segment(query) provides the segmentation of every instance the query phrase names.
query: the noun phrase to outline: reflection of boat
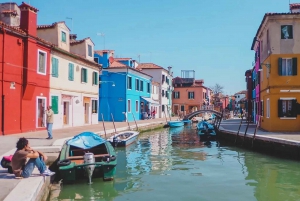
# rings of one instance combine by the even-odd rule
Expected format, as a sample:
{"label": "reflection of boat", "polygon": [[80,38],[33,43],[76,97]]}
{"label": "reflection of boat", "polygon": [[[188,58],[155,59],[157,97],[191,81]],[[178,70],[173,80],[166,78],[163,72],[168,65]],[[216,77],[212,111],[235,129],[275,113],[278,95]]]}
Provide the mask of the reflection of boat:
{"label": "reflection of boat", "polygon": [[181,121],[185,124],[191,124],[192,122],[192,121],[188,119],[187,120],[183,120]]}
{"label": "reflection of boat", "polygon": [[168,121],[168,125],[171,127],[179,127],[184,126],[184,122],[182,121]]}
{"label": "reflection of boat", "polygon": [[206,121],[202,121],[197,124],[197,129],[199,130],[198,134],[200,135],[200,139],[201,141],[208,140],[214,140],[216,137],[216,133],[213,125],[209,123]]}
{"label": "reflection of boat", "polygon": [[135,142],[139,134],[139,132],[135,131],[125,131],[117,134],[108,138],[108,141],[114,146],[127,146],[132,143]]}
{"label": "reflection of boat", "polygon": [[180,127],[173,127],[169,129],[169,133],[172,134],[177,134],[181,133],[184,129],[184,127],[182,126]]}
{"label": "reflection of boat", "polygon": [[59,173],[62,178],[64,182],[73,181],[84,178],[86,174],[96,177],[101,177],[105,180],[112,180],[116,170],[117,161],[115,151],[111,144],[107,141],[98,135],[91,132],[84,132],[80,134],[75,136],[64,144],[61,151],[59,160],[57,164],[59,167]]}

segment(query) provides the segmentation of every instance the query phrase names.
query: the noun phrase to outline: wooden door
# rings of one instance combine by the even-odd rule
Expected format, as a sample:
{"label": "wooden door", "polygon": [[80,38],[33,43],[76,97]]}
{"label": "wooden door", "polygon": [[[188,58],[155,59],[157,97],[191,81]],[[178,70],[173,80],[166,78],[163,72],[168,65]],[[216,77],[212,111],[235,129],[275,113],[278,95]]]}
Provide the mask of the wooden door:
{"label": "wooden door", "polygon": [[89,103],[85,103],[85,108],[84,106],[85,110],[85,123],[88,124],[89,122]]}
{"label": "wooden door", "polygon": [[46,126],[45,117],[45,99],[39,99],[38,97],[37,110],[37,127],[44,127]]}
{"label": "wooden door", "polygon": [[178,115],[179,109],[179,105],[174,105],[173,112],[174,110],[175,115],[179,116]]}
{"label": "wooden door", "polygon": [[69,106],[69,102],[63,102],[63,123],[64,125],[68,125],[68,115],[69,111],[68,113]]}

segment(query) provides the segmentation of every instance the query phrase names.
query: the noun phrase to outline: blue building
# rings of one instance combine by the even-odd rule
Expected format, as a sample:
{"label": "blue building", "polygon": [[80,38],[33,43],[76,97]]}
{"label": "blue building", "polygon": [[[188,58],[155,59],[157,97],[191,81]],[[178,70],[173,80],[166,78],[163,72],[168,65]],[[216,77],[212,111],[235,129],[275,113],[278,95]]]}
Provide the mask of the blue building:
{"label": "blue building", "polygon": [[142,72],[134,68],[135,61],[129,58],[113,58],[113,51],[101,51],[95,51],[95,61],[103,65],[102,73],[99,77],[99,121],[102,121],[102,114],[104,121],[112,121],[112,120],[120,122],[128,120],[131,121],[143,119],[143,114],[149,110],[150,106],[153,102],[151,99],[152,77],[149,75]]}

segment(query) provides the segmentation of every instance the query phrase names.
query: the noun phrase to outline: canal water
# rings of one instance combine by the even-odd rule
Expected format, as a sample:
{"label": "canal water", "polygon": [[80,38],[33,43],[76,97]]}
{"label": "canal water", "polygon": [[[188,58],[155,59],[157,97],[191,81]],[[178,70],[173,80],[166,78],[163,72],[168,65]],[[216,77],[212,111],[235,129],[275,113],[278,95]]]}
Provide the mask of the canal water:
{"label": "canal water", "polygon": [[121,201],[125,200],[144,201],[158,201],[162,200],[166,201],[193,200],[209,201],[213,200],[224,201],[300,201],[300,162],[281,159],[253,152],[235,147],[222,146],[222,142],[214,141],[210,143],[200,142],[195,125],[191,125],[183,128],[172,128],[143,133],[139,137],[137,142],[125,148],[117,148],[118,163],[117,170],[114,181],[105,182],[100,179],[94,179],[91,185],[84,181],[80,183],[63,185],[62,190],[59,195],[58,200],[90,200],[94,201],[102,200]]}

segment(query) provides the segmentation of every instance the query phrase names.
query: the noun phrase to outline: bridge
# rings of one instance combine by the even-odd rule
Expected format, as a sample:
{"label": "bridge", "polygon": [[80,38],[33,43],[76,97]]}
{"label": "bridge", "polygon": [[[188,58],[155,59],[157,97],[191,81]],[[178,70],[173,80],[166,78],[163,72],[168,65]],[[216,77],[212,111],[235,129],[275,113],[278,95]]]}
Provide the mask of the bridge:
{"label": "bridge", "polygon": [[218,111],[214,110],[214,106],[212,105],[208,105],[210,106],[202,106],[200,110],[192,112],[193,113],[188,114],[182,118],[184,119],[182,120],[187,120],[191,119],[195,116],[202,113],[212,113],[216,115],[219,119],[223,118],[223,115],[228,111],[224,110],[224,112],[224,113],[223,113]]}

